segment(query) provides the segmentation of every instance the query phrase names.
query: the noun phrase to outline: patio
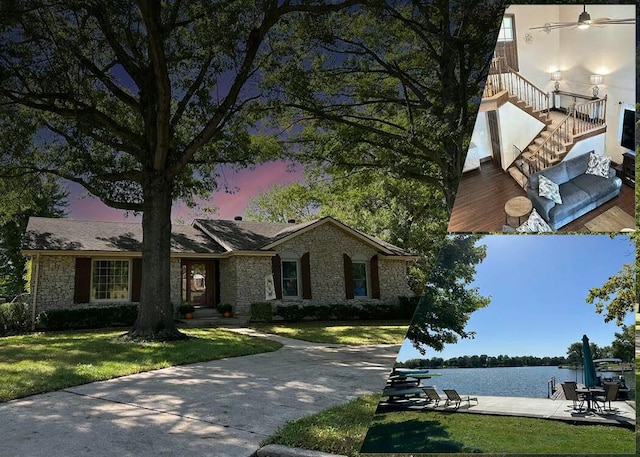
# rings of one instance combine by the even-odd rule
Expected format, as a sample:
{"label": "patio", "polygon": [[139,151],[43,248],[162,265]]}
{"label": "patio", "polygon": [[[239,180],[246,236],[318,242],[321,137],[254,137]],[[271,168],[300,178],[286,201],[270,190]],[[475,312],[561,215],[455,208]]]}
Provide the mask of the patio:
{"label": "patio", "polygon": [[448,411],[459,413],[514,416],[557,420],[579,424],[606,425],[622,426],[628,428],[635,429],[636,419],[635,401],[618,401],[612,402],[612,407],[618,410],[613,414],[601,414],[592,412],[574,411],[572,402],[564,399],[555,400],[543,398],[508,397],[494,396],[477,396],[478,404],[473,403],[469,408],[465,402],[457,409],[450,407],[441,407],[433,408],[423,402],[414,401],[400,402],[382,402],[377,411],[379,413],[398,409]]}

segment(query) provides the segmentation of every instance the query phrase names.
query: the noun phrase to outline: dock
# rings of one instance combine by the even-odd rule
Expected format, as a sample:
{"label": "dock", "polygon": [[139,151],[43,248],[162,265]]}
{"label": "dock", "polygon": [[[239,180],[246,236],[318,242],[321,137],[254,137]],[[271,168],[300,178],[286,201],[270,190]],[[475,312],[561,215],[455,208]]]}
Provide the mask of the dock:
{"label": "dock", "polygon": [[582,411],[573,410],[573,402],[565,399],[558,399],[518,397],[480,396],[470,395],[478,398],[478,405],[474,402],[470,406],[465,402],[457,409],[452,406],[445,407],[443,403],[437,407],[432,406],[424,400],[410,400],[398,402],[381,402],[378,408],[378,413],[402,410],[448,412],[458,414],[476,414],[525,417],[560,421],[585,425],[602,425],[619,426],[635,430],[636,422],[636,416],[635,401],[613,401],[611,404],[614,411],[610,413],[606,412]]}

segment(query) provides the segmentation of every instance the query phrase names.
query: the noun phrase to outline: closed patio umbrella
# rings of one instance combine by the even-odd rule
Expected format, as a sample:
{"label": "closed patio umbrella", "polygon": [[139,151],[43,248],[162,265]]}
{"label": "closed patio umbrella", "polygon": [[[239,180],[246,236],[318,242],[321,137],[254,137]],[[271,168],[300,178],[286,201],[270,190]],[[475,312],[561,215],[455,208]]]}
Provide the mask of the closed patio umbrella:
{"label": "closed patio umbrella", "polygon": [[584,334],[582,340],[583,344],[582,349],[583,358],[584,384],[588,387],[593,387],[597,385],[597,377],[595,367],[593,360],[588,337]]}

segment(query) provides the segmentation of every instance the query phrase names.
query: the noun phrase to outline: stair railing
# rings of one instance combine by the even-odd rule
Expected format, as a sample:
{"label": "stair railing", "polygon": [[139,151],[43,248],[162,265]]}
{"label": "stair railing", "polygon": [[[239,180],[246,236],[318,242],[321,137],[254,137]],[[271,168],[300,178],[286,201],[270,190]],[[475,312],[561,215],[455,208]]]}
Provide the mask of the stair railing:
{"label": "stair railing", "polygon": [[497,57],[492,60],[483,97],[489,97],[494,95],[503,90],[525,102],[527,105],[532,107],[534,111],[547,112],[550,106],[549,95],[517,72],[508,65],[503,57]]}
{"label": "stair railing", "polygon": [[528,159],[530,166],[536,170],[531,172],[537,172],[549,166],[552,160],[558,156],[564,148],[565,144],[571,142],[571,132],[569,119],[573,116],[569,114],[563,118],[538,147],[536,150]]}
{"label": "stair railing", "polygon": [[603,98],[587,102],[583,104],[575,105],[571,111],[572,119],[572,129],[573,135],[581,134],[594,129],[600,128],[606,125],[606,106],[607,96]]}

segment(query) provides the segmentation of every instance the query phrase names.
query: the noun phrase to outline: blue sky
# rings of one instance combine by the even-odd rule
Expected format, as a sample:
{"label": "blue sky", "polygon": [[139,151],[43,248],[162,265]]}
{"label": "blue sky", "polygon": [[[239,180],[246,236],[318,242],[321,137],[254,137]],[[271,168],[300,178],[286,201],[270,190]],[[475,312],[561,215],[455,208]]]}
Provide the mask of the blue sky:
{"label": "blue sky", "polygon": [[[478,287],[482,295],[492,297],[489,306],[473,313],[466,328],[477,333],[474,340],[460,340],[456,345],[447,345],[441,353],[428,348],[425,356],[421,356],[406,340],[398,356],[399,362],[411,358],[452,357],[477,354],[500,355],[564,356],[570,344],[580,341],[584,333],[599,346],[609,345],[620,330],[614,323],[604,324],[604,316],[595,313],[595,307],[585,302],[590,288],[601,286],[609,277],[618,273],[624,264],[633,262],[634,250],[628,236],[617,236],[613,239],[606,235],[487,235],[478,242],[487,246],[487,257],[478,267],[472,287]],[[635,315],[630,313],[624,323],[630,324],[635,321]]]}

